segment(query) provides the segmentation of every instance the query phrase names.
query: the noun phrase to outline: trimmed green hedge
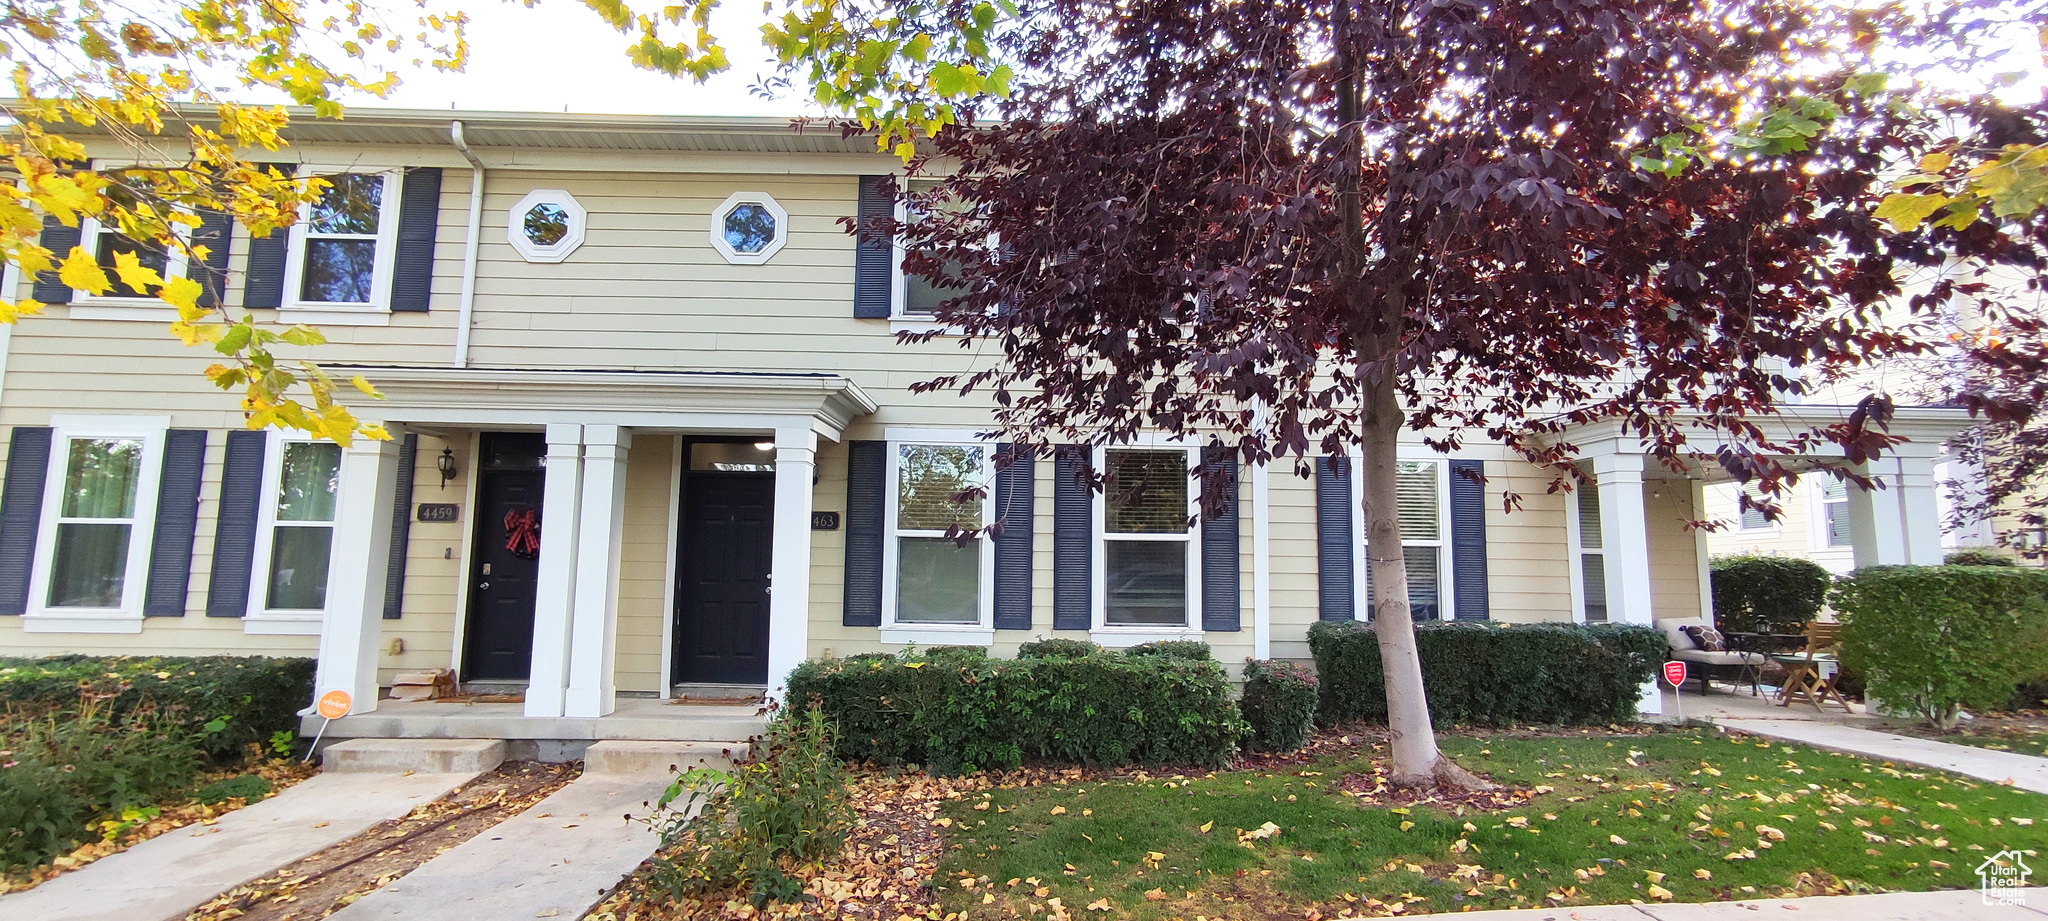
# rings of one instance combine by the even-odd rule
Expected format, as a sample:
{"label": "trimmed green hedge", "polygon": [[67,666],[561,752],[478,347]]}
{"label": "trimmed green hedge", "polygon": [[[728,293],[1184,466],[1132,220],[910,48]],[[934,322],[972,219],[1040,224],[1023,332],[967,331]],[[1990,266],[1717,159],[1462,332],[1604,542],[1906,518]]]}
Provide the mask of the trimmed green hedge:
{"label": "trimmed green hedge", "polygon": [[[1668,651],[1668,641],[1659,629],[1635,625],[1445,623],[1416,626],[1416,638],[1432,718],[1438,725],[1601,724],[1635,720],[1642,685],[1655,676]],[[1325,621],[1313,625],[1308,634],[1321,688],[1317,720],[1327,726],[1356,721],[1384,723],[1388,717],[1378,639],[1370,625],[1346,621]]]}
{"label": "trimmed green hedge", "polygon": [[1313,730],[1318,701],[1317,679],[1307,669],[1292,663],[1247,659],[1244,670],[1244,685],[1240,702],[1240,708],[1250,729],[1248,744],[1255,751],[1281,753],[1296,751],[1302,747]]}
{"label": "trimmed green hedge", "polygon": [[1015,768],[1027,761],[1102,766],[1132,764],[1222,767],[1233,758],[1245,729],[1224,670],[1217,662],[1158,652],[1142,656],[1062,645],[1036,648],[1037,656],[1008,660],[926,651],[802,663],[789,678],[789,699],[799,705],[815,699],[839,728],[838,749],[845,759],[886,764],[918,763],[943,773]]}
{"label": "trimmed green hedge", "polygon": [[162,718],[196,735],[201,751],[216,759],[233,758],[250,743],[267,744],[274,732],[297,729],[297,712],[311,703],[314,663],[312,659],[252,656],[172,657],[97,657],[69,655],[45,658],[0,660],[0,709],[60,712],[76,709],[86,694],[100,698],[105,715],[117,721],[146,704]]}
{"label": "trimmed green hedge", "polygon": [[1841,640],[1844,663],[1866,676],[1867,694],[1895,710],[1912,713],[1942,728],[1953,728],[1962,708],[1996,709],[2011,705],[2021,684],[2048,677],[2048,572],[2007,566],[1868,566],[1837,582],[1831,602],[1843,621]]}
{"label": "trimmed green hedge", "polygon": [[1794,634],[1803,631],[1805,624],[1815,618],[1825,602],[1832,577],[1828,570],[1813,561],[1801,558],[1745,555],[1715,558],[1711,563],[1711,584],[1715,624],[1722,632]]}

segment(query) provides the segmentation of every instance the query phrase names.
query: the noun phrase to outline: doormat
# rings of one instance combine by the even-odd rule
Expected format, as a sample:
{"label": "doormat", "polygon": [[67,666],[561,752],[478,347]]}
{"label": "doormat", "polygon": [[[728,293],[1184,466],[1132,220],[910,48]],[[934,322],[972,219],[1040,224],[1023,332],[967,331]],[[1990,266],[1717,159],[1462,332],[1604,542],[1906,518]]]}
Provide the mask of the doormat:
{"label": "doormat", "polygon": [[436,698],[434,702],[443,703],[475,704],[480,703],[523,703],[525,699],[522,691],[511,693],[498,693],[458,694],[450,697]]}
{"label": "doormat", "polygon": [[679,695],[668,700],[669,705],[727,706],[759,704],[761,700],[761,695],[721,696],[699,696]]}

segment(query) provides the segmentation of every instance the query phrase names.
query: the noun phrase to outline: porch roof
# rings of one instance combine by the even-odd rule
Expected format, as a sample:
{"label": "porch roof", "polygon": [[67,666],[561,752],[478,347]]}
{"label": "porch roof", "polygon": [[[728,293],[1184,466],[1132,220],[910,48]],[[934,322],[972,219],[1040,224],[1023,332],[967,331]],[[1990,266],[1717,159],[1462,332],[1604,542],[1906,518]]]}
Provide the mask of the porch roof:
{"label": "porch roof", "polygon": [[445,368],[406,366],[331,365],[331,371],[362,374],[385,395],[383,400],[357,407],[360,414],[385,422],[537,428],[551,422],[618,424],[640,428],[742,433],[788,428],[796,418],[820,435],[836,441],[849,423],[878,409],[875,402],[856,382],[834,373],[800,373],[511,368]]}
{"label": "porch roof", "polygon": [[[1887,452],[1932,457],[1939,454],[1942,444],[1974,423],[1968,411],[1958,407],[1898,406],[1883,431],[1906,440]],[[1769,440],[1787,443],[1800,434],[1847,423],[1857,407],[1837,404],[1787,404],[1776,407],[1775,411],[1746,418]],[[1580,449],[1581,456],[1647,453],[1642,439],[1619,417],[1569,424],[1547,441],[1571,443]],[[1711,456],[1733,441],[1725,432],[1702,427],[1703,412],[1672,412],[1671,418],[1692,429],[1687,446],[1699,454]],[[1846,454],[1839,445],[1822,441],[1796,456],[1809,465],[1843,460]],[[1717,463],[1693,464],[1686,476],[1710,483],[1730,481],[1734,478]]]}

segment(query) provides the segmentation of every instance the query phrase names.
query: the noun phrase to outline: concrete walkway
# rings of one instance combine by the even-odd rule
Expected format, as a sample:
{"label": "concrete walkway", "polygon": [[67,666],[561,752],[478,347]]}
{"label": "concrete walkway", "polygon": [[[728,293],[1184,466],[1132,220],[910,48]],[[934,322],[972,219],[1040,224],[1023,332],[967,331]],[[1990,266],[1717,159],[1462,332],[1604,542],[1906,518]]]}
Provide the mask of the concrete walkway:
{"label": "concrete walkway", "polygon": [[523,813],[443,853],[413,871],[330,916],[335,921],[418,921],[511,921],[534,918],[579,919],[613,887],[656,851],[659,837],[637,818],[646,816],[671,779],[670,764],[688,768],[700,763],[727,764],[722,744],[679,745],[668,743],[600,742],[590,748],[583,775]]}
{"label": "concrete walkway", "polygon": [[[1685,695],[1686,716],[1706,719],[1725,728],[1875,759],[1919,765],[2040,793],[2048,793],[2048,758],[1923,739],[1886,732],[1881,718],[1862,713],[1820,712],[1803,703],[1781,708],[1743,692],[1731,695]],[[1667,689],[1665,712],[1668,717],[1675,709]]]}
{"label": "concrete walkway", "polygon": [[0,921],[166,921],[180,918],[216,895],[432,801],[477,776],[476,772],[393,774],[320,773],[261,802],[224,815],[213,826],[195,825],[169,832],[27,890],[0,897]]}
{"label": "concrete walkway", "polygon": [[1454,918],[1464,921],[1728,921],[1734,919],[1796,919],[1800,921],[2043,921],[2048,918],[2048,889],[2032,888],[2024,892],[2024,906],[1987,905],[1976,890],[1700,903],[1625,905],[1486,911],[1412,916]]}

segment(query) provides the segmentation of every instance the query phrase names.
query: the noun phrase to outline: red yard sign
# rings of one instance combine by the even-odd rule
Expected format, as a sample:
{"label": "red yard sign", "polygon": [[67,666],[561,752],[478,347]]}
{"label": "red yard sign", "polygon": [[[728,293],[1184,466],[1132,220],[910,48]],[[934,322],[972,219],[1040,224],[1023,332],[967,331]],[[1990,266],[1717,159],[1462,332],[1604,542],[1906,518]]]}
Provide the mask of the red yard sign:
{"label": "red yard sign", "polygon": [[1663,666],[1663,674],[1666,681],[1676,688],[1682,685],[1687,680],[1687,664],[1682,661],[1667,661]]}

